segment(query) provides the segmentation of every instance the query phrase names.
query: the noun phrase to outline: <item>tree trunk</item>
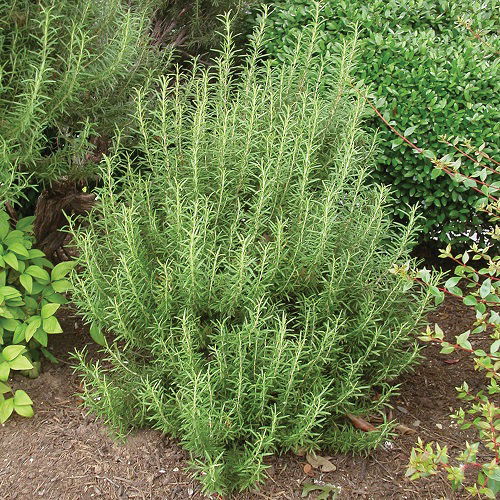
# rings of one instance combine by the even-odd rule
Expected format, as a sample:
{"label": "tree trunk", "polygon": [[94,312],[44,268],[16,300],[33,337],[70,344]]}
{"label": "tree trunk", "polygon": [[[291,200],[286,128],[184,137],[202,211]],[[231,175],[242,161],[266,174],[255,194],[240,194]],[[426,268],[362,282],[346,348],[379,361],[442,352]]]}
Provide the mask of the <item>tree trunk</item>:
{"label": "tree trunk", "polygon": [[62,229],[68,224],[66,216],[86,214],[95,204],[95,195],[82,192],[81,185],[73,181],[63,180],[52,184],[49,188],[43,190],[37,202],[35,211],[34,232],[38,248],[45,252],[48,258],[54,261],[67,260],[75,256],[73,251],[68,247],[71,241],[71,236]]}

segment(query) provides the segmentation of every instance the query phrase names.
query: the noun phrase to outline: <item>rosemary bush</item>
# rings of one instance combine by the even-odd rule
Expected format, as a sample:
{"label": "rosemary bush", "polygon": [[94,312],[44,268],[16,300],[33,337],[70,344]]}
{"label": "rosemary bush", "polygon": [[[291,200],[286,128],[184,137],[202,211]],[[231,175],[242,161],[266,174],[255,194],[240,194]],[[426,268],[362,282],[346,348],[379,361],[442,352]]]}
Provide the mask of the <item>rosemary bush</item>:
{"label": "rosemary bush", "polygon": [[[128,6],[121,0],[108,0],[97,2],[85,0],[54,1],[0,0],[0,159],[0,193],[7,188],[10,180],[19,169],[34,174],[35,180],[42,183],[63,177],[81,179],[95,172],[91,151],[93,147],[90,139],[113,134],[116,126],[130,110],[130,88],[146,80],[151,68],[157,64],[152,59],[155,55],[148,41],[148,31],[152,9],[151,2]],[[16,198],[20,193],[14,189],[4,193]]]}
{"label": "rosemary bush", "polygon": [[[398,387],[394,380],[415,361],[419,353],[411,338],[428,307],[431,293],[410,282],[403,282],[388,270],[407,261],[414,234],[414,221],[403,228],[393,225],[387,215],[389,189],[364,182],[374,163],[375,140],[361,131],[365,103],[349,92],[346,82],[353,60],[353,46],[347,41],[336,60],[336,86],[330,94],[317,92],[325,64],[313,50],[318,30],[317,22],[298,37],[293,58],[279,67],[263,58],[264,20],[254,34],[247,55],[236,62],[228,18],[220,56],[208,67],[194,63],[189,72],[178,70],[137,92],[134,129],[141,138],[140,153],[132,155],[119,144],[102,163],[104,185],[98,191],[100,202],[86,228],[74,229],[82,270],[75,278],[74,300],[109,355],[104,365],[88,361],[82,352],[77,357],[84,380],[86,404],[123,435],[132,427],[150,426],[177,437],[190,454],[206,491],[223,493],[248,487],[263,479],[264,457],[276,451],[326,448],[361,451],[376,446],[391,427],[385,423],[380,432],[364,433],[349,426],[345,414],[365,414],[384,405]],[[307,74],[307,67],[321,67],[314,82]],[[119,180],[111,172],[123,171]]]}

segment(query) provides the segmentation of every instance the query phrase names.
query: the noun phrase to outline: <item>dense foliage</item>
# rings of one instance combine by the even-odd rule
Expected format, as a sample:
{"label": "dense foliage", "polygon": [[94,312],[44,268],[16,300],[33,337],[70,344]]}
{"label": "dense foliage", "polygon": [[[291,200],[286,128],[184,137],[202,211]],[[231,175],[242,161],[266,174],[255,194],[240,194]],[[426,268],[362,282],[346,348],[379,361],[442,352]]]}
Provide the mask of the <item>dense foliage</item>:
{"label": "dense foliage", "polygon": [[[324,19],[318,39],[317,50],[324,54],[334,53],[338,40],[352,32],[355,22],[360,26],[360,61],[354,76],[370,86],[376,105],[387,119],[418,145],[432,151],[438,157],[446,155],[448,146],[439,140],[441,135],[468,137],[476,147],[485,142],[494,150],[498,149],[500,134],[498,72],[499,40],[496,35],[498,12],[497,0],[458,2],[443,0],[374,0],[369,2],[357,0],[323,1],[322,15]],[[433,178],[431,164],[402,144],[402,140],[382,126],[381,135],[381,151],[377,158],[378,167],[372,176],[375,180],[392,185],[400,205],[421,203],[425,233],[443,240],[487,224],[487,218],[473,209],[479,195],[458,182],[450,183],[446,177]],[[271,38],[265,48],[280,59],[290,57],[297,34],[315,15],[315,4],[307,0],[277,1],[269,21]],[[335,72],[328,65],[325,69],[325,83]],[[482,37],[489,30],[493,31],[486,42]],[[376,117],[371,123],[378,128],[381,124]],[[472,172],[470,166],[464,165],[465,172]]]}
{"label": "dense foliage", "polygon": [[56,360],[47,349],[49,335],[63,332],[54,313],[66,300],[62,294],[70,288],[70,282],[65,278],[69,271],[74,267],[74,263],[61,263],[54,267],[41,251],[33,248],[32,225],[32,217],[22,219],[17,222],[15,229],[11,226],[7,213],[3,209],[0,213],[0,423],[4,423],[13,411],[23,416],[33,415],[31,401],[24,391],[17,390],[12,397],[4,397],[12,390],[7,384],[11,370],[20,370],[32,377],[38,376],[40,368],[40,359],[42,355],[52,361]]}
{"label": "dense foliage", "polygon": [[7,190],[10,178],[19,170],[34,173],[36,179],[42,181],[64,178],[82,179],[94,172],[95,162],[92,153],[98,136],[106,137],[112,134],[117,123],[125,123],[132,87],[145,80],[151,68],[159,62],[151,62],[154,54],[148,40],[148,28],[152,11],[148,1],[142,6],[128,6],[120,0],[107,0],[103,2],[91,2],[87,0],[54,1],[0,0],[0,105],[2,112],[0,119],[0,176],[0,193],[11,198],[20,193]]}
{"label": "dense foliage", "polygon": [[[109,357],[104,365],[79,356],[87,405],[123,434],[131,428],[148,425],[179,438],[189,452],[205,489],[220,492],[248,487],[263,478],[263,457],[279,450],[326,447],[357,451],[374,447],[386,435],[389,424],[370,434],[352,428],[345,414],[365,414],[383,406],[399,387],[392,381],[416,360],[418,352],[410,337],[426,311],[432,294],[416,285],[401,282],[389,269],[407,261],[414,235],[413,222],[400,228],[388,218],[389,189],[365,182],[374,162],[374,139],[361,131],[364,103],[345,86],[352,59],[352,47],[347,43],[336,60],[335,89],[328,93],[316,92],[324,76],[320,68],[314,80],[306,73],[313,65],[324,69],[332,62],[314,55],[318,24],[298,35],[292,60],[279,66],[262,59],[263,23],[254,34],[249,52],[237,67],[228,22],[221,54],[211,67],[193,63],[192,70],[172,73],[137,92],[134,129],[141,138],[140,153],[132,156],[119,143],[103,165],[104,186],[98,189],[100,204],[88,221],[90,226],[74,231],[82,269],[76,277],[73,298]],[[118,182],[111,173],[119,170],[124,174]]]}

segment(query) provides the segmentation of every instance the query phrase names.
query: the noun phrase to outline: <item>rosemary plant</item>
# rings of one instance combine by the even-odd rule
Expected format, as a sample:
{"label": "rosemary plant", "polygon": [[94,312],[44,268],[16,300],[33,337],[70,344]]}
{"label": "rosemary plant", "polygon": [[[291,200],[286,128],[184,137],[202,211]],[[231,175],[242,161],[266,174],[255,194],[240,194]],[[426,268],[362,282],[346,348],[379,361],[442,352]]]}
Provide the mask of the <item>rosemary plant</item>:
{"label": "rosemary plant", "polygon": [[152,9],[149,1],[140,6],[136,5],[128,6],[121,0],[108,0],[96,2],[85,0],[54,1],[0,0],[0,163],[3,175],[10,178],[5,172],[26,171],[35,174],[34,180],[42,183],[63,177],[81,179],[95,171],[91,151],[94,146],[90,139],[113,134],[116,123],[122,123],[130,109],[130,89],[147,79],[154,62],[152,57],[160,57],[150,46],[148,34]]}
{"label": "rosemary plant", "polygon": [[[101,163],[103,185],[98,191],[100,203],[91,216],[87,228],[73,229],[83,271],[75,277],[74,300],[109,357],[104,365],[87,360],[83,352],[77,355],[86,390],[85,403],[124,436],[133,427],[150,426],[177,437],[190,454],[206,491],[223,493],[246,488],[264,479],[264,456],[287,450],[328,448],[360,450],[375,447],[390,429],[389,423],[369,434],[351,428],[344,415],[377,411],[397,390],[396,377],[409,368],[419,355],[412,337],[429,305],[429,292],[390,273],[391,267],[407,262],[414,235],[414,213],[407,227],[394,226],[386,215],[390,197],[389,188],[366,183],[376,149],[376,139],[363,132],[364,102],[349,90],[348,75],[354,60],[354,47],[347,41],[335,61],[321,60],[314,50],[318,21],[299,36],[291,61],[278,66],[262,57],[265,16],[253,36],[246,56],[236,58],[229,20],[225,18],[223,46],[214,64],[206,67],[195,60],[189,71],[179,69],[137,92],[134,130],[140,138],[139,152],[132,153],[119,144]],[[332,93],[318,92],[326,64],[336,64],[336,80]],[[314,66],[315,80],[306,74]]]}

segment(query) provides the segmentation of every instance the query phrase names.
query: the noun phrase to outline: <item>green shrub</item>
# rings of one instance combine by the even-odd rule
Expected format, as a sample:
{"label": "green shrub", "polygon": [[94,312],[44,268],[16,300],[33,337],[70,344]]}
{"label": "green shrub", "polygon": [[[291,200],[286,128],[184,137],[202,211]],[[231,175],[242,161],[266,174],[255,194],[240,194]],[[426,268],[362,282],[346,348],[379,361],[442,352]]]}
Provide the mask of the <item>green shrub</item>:
{"label": "green shrub", "polygon": [[[327,448],[361,451],[375,447],[387,434],[389,423],[371,434],[353,429],[345,414],[365,414],[384,405],[398,388],[395,378],[410,367],[419,353],[410,338],[425,314],[432,293],[392,275],[390,269],[407,261],[414,234],[413,220],[405,228],[393,224],[388,216],[389,189],[364,182],[373,165],[374,140],[360,129],[365,103],[346,89],[344,78],[349,72],[353,49],[346,43],[338,60],[336,92],[320,94],[321,73],[315,81],[307,75],[308,68],[323,62],[309,50],[316,42],[317,24],[299,35],[294,60],[282,65],[271,65],[261,57],[264,26],[260,24],[248,53],[237,66],[230,34],[226,36],[220,56],[209,68],[195,63],[191,71],[173,73],[137,93],[134,131],[141,137],[140,154],[133,157],[120,145],[102,164],[104,184],[98,191],[100,204],[90,217],[88,227],[74,231],[82,269],[75,277],[73,299],[92,328],[93,336],[105,345],[108,360],[102,365],[78,356],[84,379],[86,404],[124,435],[131,427],[150,426],[177,437],[189,452],[206,491],[241,490],[263,479],[264,457],[276,451]],[[124,173],[119,182],[110,174],[119,170]]]}
{"label": "green shrub", "polygon": [[11,227],[7,213],[3,209],[0,213],[0,423],[4,423],[14,411],[23,416],[33,416],[32,402],[24,391],[18,390],[9,398],[4,397],[12,390],[7,384],[11,370],[20,370],[31,377],[39,375],[41,355],[52,361],[56,360],[47,349],[49,335],[63,332],[60,325],[54,314],[61,304],[67,303],[65,297],[61,294],[69,289],[71,283],[64,277],[74,267],[73,263],[61,263],[54,267],[41,251],[33,248],[32,225],[33,216],[18,220],[15,230]]}
{"label": "green shrub", "polygon": [[[322,15],[324,19],[316,48],[323,54],[334,53],[339,39],[352,31],[355,22],[361,27],[359,38],[360,58],[354,77],[370,87],[376,105],[387,119],[419,146],[432,150],[438,158],[446,154],[448,146],[440,141],[440,135],[469,137],[476,148],[485,141],[494,151],[498,149],[500,137],[498,71],[498,39],[493,32],[486,46],[468,31],[466,21],[457,22],[460,17],[470,16],[475,31],[497,30],[498,6],[496,0],[459,2],[444,0],[394,0],[352,1],[323,1]],[[381,136],[381,152],[377,157],[377,169],[372,176],[376,181],[392,185],[400,206],[420,202],[425,232],[428,237],[438,237],[443,240],[488,225],[487,218],[472,209],[479,196],[459,182],[450,183],[447,177],[431,178],[432,165],[407,147],[382,125]],[[265,50],[281,59],[290,57],[296,35],[315,15],[314,3],[307,0],[277,1],[268,23],[270,38]],[[324,81],[327,86],[335,70],[326,66]],[[370,124],[379,128],[382,124],[375,118]],[[464,165],[465,172],[471,173],[470,166]]]}

